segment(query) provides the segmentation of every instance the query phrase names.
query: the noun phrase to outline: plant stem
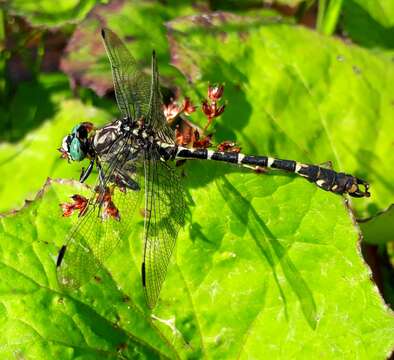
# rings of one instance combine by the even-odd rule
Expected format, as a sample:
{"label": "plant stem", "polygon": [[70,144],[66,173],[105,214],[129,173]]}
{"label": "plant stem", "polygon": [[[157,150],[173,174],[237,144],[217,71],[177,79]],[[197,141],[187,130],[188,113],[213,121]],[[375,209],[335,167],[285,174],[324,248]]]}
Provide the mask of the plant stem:
{"label": "plant stem", "polygon": [[317,26],[317,30],[322,33],[326,35],[332,35],[335,31],[340,14],[343,2],[343,0],[319,0],[318,9]]}

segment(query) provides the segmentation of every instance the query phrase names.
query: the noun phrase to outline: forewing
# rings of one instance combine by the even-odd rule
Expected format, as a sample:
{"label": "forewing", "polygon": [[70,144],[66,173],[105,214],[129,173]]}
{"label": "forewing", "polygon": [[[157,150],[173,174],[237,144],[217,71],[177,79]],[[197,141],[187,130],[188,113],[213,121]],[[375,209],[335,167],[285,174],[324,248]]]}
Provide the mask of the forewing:
{"label": "forewing", "polygon": [[[106,164],[103,170],[104,179],[98,179],[96,187],[98,192],[93,190],[86,213],[78,218],[67,237],[65,243],[59,254],[57,262],[57,272],[59,284],[71,288],[77,288],[91,279],[100,267],[102,262],[108,258],[117,246],[120,240],[128,236],[131,228],[133,215],[141,197],[141,191],[127,189],[124,193],[116,188],[112,195],[112,200],[121,215],[119,220],[109,217],[104,217],[105,208],[99,199],[103,197],[104,189],[109,185],[109,180],[116,171],[126,171],[130,167],[130,163],[127,159],[130,152],[125,150],[128,145],[127,140],[123,142],[119,139],[114,142],[109,151],[116,149],[119,154]],[[134,168],[132,173],[128,171],[129,176],[137,183],[139,182],[139,168]],[[119,143],[124,144],[119,148]]]}
{"label": "forewing", "polygon": [[151,83],[148,76],[138,70],[137,63],[124,44],[115,33],[105,27],[102,31],[102,35],[106,50],[108,56],[111,64],[115,93],[117,102],[123,117],[127,117],[136,120],[147,114],[149,109],[150,87]]}
{"label": "forewing", "polygon": [[145,218],[144,241],[144,252],[142,268],[142,280],[147,302],[150,308],[154,307],[158,299],[161,288],[165,278],[168,266],[175,244],[179,228],[184,225],[185,215],[185,204],[184,193],[180,178],[172,167],[166,163],[161,161],[157,153],[153,153],[145,157],[144,163],[145,181]]}
{"label": "forewing", "polygon": [[170,128],[164,115],[163,108],[162,96],[160,90],[159,76],[157,64],[157,60],[155,52],[153,52],[152,57],[152,74],[150,94],[149,108],[149,112],[147,116],[147,123],[154,129],[157,136],[161,141],[172,144],[175,143],[174,136],[174,131]]}

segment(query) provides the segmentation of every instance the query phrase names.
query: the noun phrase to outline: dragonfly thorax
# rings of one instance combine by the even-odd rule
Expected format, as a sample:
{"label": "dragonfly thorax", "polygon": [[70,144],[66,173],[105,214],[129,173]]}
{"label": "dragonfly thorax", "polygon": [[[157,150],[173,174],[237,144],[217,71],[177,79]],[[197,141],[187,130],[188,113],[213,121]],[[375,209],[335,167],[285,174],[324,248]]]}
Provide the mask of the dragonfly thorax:
{"label": "dragonfly thorax", "polygon": [[152,130],[141,122],[131,122],[123,120],[116,120],[109,124],[97,130],[92,140],[92,148],[95,154],[102,160],[108,162],[117,154],[127,153],[129,157],[133,157],[133,154],[137,154],[141,152],[141,150],[146,149],[157,141]]}
{"label": "dragonfly thorax", "polygon": [[124,136],[126,130],[122,127],[123,122],[120,120],[116,120],[111,123],[101,128],[96,130],[95,134],[92,141],[92,146],[95,153],[99,156],[107,153],[111,150],[112,154],[114,151],[114,149],[111,149],[116,139]]}

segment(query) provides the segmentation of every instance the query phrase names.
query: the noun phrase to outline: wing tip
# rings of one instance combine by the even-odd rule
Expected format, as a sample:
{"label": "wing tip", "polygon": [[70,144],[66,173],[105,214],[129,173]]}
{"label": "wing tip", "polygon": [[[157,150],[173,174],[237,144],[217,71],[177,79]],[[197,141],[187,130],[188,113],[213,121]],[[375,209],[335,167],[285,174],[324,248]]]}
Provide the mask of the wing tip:
{"label": "wing tip", "polygon": [[141,270],[142,280],[142,284],[145,289],[146,286],[146,279],[145,266],[145,262],[142,262]]}
{"label": "wing tip", "polygon": [[56,263],[56,267],[59,267],[61,264],[65,254],[67,246],[65,245],[63,245],[60,250],[58,254],[58,255]]}
{"label": "wing tip", "polygon": [[146,286],[146,277],[145,262],[142,262],[141,268],[142,282],[146,303],[147,304],[149,309],[153,309],[155,307],[157,300],[158,299],[152,301],[152,299],[150,295]]}
{"label": "wing tip", "polygon": [[106,33],[107,29],[105,28],[101,28],[101,35],[104,40],[106,37]]}

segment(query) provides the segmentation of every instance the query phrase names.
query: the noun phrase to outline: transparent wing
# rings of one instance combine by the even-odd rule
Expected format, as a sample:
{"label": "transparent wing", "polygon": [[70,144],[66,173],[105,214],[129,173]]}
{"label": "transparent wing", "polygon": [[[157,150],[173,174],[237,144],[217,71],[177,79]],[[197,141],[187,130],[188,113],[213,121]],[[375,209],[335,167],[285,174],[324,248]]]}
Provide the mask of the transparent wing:
{"label": "transparent wing", "polygon": [[117,102],[123,117],[127,117],[131,119],[136,120],[148,113],[149,105],[151,82],[148,76],[138,70],[137,63],[124,44],[115,33],[105,27],[102,31],[102,36],[111,65],[115,92]]}
{"label": "transparent wing", "polygon": [[161,161],[157,153],[154,152],[145,156],[144,164],[145,184],[145,219],[144,242],[144,252],[142,268],[142,280],[147,302],[150,308],[154,307],[158,299],[161,288],[165,278],[168,266],[175,244],[179,228],[184,225],[185,213],[185,206],[184,193],[180,178],[171,166]]}
{"label": "transparent wing", "polygon": [[156,55],[153,51],[152,58],[152,75],[151,79],[146,75],[137,69],[137,63],[124,44],[115,33],[108,29],[102,29],[102,35],[107,53],[111,64],[116,98],[123,117],[131,118],[135,120],[145,116],[146,122],[155,130],[158,137],[163,141],[169,143],[174,143],[174,132],[168,125],[163,112],[162,98],[160,90],[159,76]]}
{"label": "transparent wing", "polygon": [[131,164],[129,151],[124,151],[127,147],[127,141],[115,140],[109,151],[110,152],[115,149],[119,150],[109,163],[105,164],[104,179],[98,179],[97,184],[89,201],[87,210],[77,221],[66,238],[65,244],[59,252],[57,263],[57,273],[59,284],[71,288],[77,288],[91,279],[94,274],[99,270],[101,263],[109,257],[118,244],[120,239],[128,236],[132,223],[132,217],[141,198],[141,191],[128,189],[124,193],[117,188],[114,189],[111,197],[114,204],[119,211],[120,219],[104,216],[106,209],[102,202],[106,187],[111,186],[110,179],[120,171],[129,176],[137,183],[139,179],[138,175],[140,171],[136,167],[138,162]]}
{"label": "transparent wing", "polygon": [[117,246],[120,240],[127,236],[130,232],[132,217],[139,202],[141,191],[130,191],[129,189],[125,195],[120,195],[118,190],[115,190],[113,200],[119,211],[120,215],[120,221],[110,218],[102,219],[102,207],[92,205],[88,211],[79,221],[71,231],[67,239],[64,256],[58,268],[57,272],[59,284],[71,288],[77,288],[90,280],[97,272],[105,260],[110,256]]}
{"label": "transparent wing", "polygon": [[168,124],[164,115],[163,108],[162,96],[160,90],[159,76],[157,64],[157,60],[155,52],[153,50],[152,57],[152,71],[151,88],[149,106],[149,112],[147,116],[147,123],[152,127],[160,140],[167,143],[175,143],[174,131],[170,128]]}

